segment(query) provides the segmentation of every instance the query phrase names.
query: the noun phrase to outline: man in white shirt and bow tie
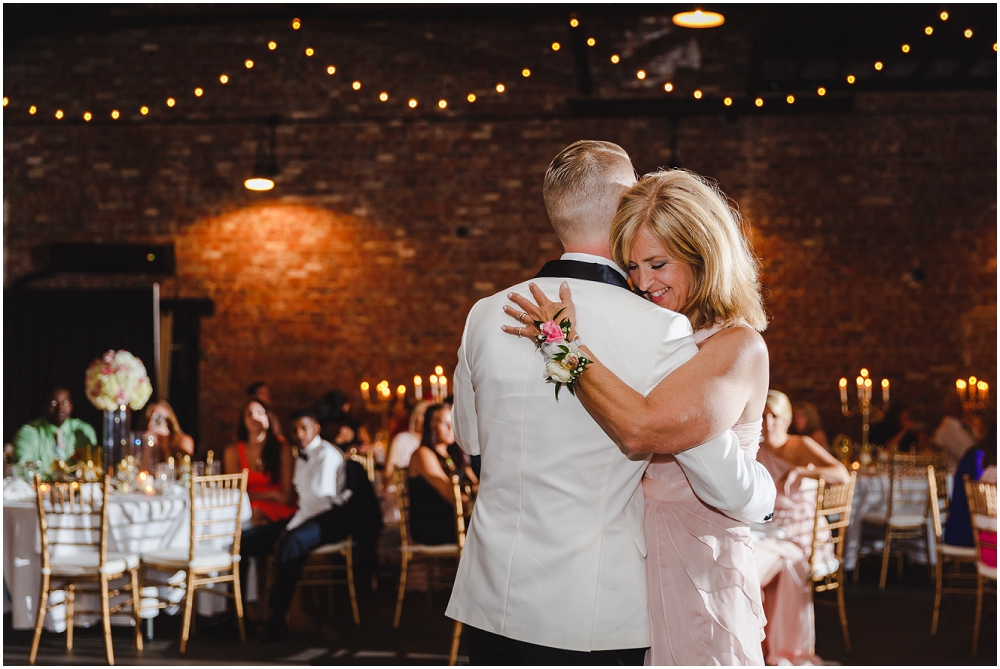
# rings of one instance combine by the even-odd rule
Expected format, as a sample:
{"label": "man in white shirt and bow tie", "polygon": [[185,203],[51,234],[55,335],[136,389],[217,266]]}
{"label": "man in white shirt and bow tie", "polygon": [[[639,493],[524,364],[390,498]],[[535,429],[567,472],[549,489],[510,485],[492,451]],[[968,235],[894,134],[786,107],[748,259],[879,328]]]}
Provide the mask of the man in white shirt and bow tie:
{"label": "man in white shirt and bow tie", "polygon": [[[466,624],[471,664],[509,664],[641,665],[650,640],[646,582],[641,479],[649,458],[626,457],[573,396],[565,392],[557,403],[552,386],[544,381],[544,360],[532,347],[500,331],[509,320],[502,310],[509,292],[527,293],[527,281],[477,302],[468,317],[455,372],[454,427],[457,441],[467,453],[482,456],[480,486],[447,615]],[[546,294],[554,295],[563,281],[570,283],[579,321],[586,322],[587,344],[625,382],[644,395],[697,351],[687,319],[633,295],[623,272],[610,259],[609,230],[622,194],[637,181],[629,157],[619,146],[606,142],[580,141],[563,151],[550,166],[544,189],[547,211],[566,254],[548,263],[533,280]],[[772,511],[775,488],[767,471],[739,447],[735,434],[730,432],[676,455],[700,500],[737,519],[752,522],[764,521]],[[555,173],[576,172],[581,183],[576,188],[550,188]]]}
{"label": "man in white shirt and bow tie", "polygon": [[[278,559],[275,579],[269,600],[271,608],[262,635],[263,641],[278,641],[286,635],[285,617],[296,589],[296,584],[310,552],[321,545],[344,540],[350,532],[350,520],[346,504],[353,492],[347,488],[345,457],[341,451],[321,438],[318,417],[310,410],[300,410],[292,413],[292,423],[295,437],[300,446],[292,483],[298,498],[298,510],[290,519],[255,527],[244,532],[241,547],[241,556],[267,557],[274,551]],[[244,559],[240,568],[246,569]]]}

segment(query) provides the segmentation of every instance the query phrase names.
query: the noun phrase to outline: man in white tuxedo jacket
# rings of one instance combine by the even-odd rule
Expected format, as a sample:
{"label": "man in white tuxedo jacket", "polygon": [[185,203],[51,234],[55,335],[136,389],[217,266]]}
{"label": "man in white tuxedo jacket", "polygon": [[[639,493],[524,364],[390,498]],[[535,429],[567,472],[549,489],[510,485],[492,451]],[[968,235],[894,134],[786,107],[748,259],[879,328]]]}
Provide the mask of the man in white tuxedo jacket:
{"label": "man in white tuxedo jacket", "polygon": [[[468,315],[455,374],[454,424],[457,441],[466,452],[482,457],[479,491],[447,615],[465,624],[473,664],[641,664],[650,640],[644,556],[642,476],[649,457],[626,457],[573,396],[564,391],[556,402],[553,385],[544,381],[544,362],[533,346],[500,330],[510,319],[502,312],[509,291],[527,293],[527,281],[478,302]],[[555,158],[546,176],[545,193],[548,213],[566,251],[560,260],[548,263],[533,281],[552,297],[565,279],[571,285],[580,331],[587,333],[586,345],[628,385],[645,395],[668,374],[698,352],[688,320],[632,294],[622,271],[610,260],[609,231],[621,194],[636,181],[630,160],[621,148],[611,143],[583,141],[570,146]],[[733,517],[750,522],[763,521],[773,508],[774,487],[768,472],[739,448],[735,434],[727,433],[677,455],[700,499]]]}

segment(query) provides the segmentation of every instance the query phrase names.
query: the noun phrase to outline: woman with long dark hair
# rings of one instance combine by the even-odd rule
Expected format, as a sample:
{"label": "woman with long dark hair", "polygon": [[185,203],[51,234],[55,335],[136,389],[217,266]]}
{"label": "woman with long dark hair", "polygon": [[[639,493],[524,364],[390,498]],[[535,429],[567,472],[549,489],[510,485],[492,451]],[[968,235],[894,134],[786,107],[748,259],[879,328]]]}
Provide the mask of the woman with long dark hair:
{"label": "woman with long dark hair", "polygon": [[241,409],[237,430],[237,441],[226,448],[223,456],[226,473],[237,473],[246,468],[249,472],[247,490],[253,510],[252,524],[256,525],[288,518],[295,512],[290,504],[292,496],[292,478],[294,470],[294,457],[291,449],[283,439],[275,434],[269,415],[269,409],[260,399],[248,398]]}

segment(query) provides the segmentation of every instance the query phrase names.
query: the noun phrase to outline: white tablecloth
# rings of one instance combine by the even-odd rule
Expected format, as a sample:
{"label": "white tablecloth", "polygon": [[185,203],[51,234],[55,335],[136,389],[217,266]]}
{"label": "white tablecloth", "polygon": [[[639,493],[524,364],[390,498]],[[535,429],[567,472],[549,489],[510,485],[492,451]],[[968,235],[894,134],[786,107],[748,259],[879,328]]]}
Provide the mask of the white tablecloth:
{"label": "white tablecloth", "polygon": [[[31,629],[35,626],[37,600],[40,591],[41,547],[36,506],[33,498],[24,499],[24,495],[8,495],[5,489],[4,509],[3,576],[5,591],[4,604],[5,614],[10,609],[13,629]],[[109,551],[140,552],[162,548],[188,548],[190,536],[189,493],[185,490],[176,495],[111,495],[108,512],[110,536]],[[199,593],[195,596],[198,614],[211,615],[226,609],[225,597]],[[47,614],[46,628],[57,632],[65,630],[65,610],[58,606]],[[99,599],[95,596],[77,597],[77,609],[99,610]],[[178,588],[160,588],[160,596],[171,601],[180,601],[184,592]],[[92,624],[99,618],[92,615],[76,615],[73,623],[84,626]],[[249,499],[244,495],[241,517],[246,526],[251,516]],[[131,614],[113,616],[113,623],[131,625]],[[162,581],[172,575],[150,570],[150,576]],[[51,601],[60,601],[61,593],[57,593]],[[217,548],[229,548],[218,544]]]}
{"label": "white tablecloth", "polygon": [[[845,570],[851,571],[855,568],[862,545],[862,519],[868,513],[887,513],[889,486],[889,475],[883,471],[872,473],[859,473],[856,482],[850,524],[847,531],[844,553]],[[901,542],[908,558],[919,564],[925,564],[927,559],[926,550],[923,540],[905,540]],[[884,545],[884,530],[880,529],[877,538],[870,534],[870,540],[865,542],[865,554],[881,553]],[[914,490],[922,489],[926,497],[929,491],[926,479],[904,479],[904,485],[913,486]],[[932,520],[928,516],[927,523],[932,565],[936,559],[933,527]]]}

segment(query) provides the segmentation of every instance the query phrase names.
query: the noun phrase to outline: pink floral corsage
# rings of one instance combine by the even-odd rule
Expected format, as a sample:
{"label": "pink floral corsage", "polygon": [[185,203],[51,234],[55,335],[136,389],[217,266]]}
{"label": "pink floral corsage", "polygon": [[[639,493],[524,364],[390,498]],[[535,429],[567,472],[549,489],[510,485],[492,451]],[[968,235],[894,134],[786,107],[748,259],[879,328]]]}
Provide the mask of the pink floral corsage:
{"label": "pink floral corsage", "polygon": [[540,331],[536,338],[536,345],[541,352],[546,363],[544,380],[555,384],[555,397],[557,401],[562,386],[567,387],[570,393],[575,396],[575,385],[579,378],[592,362],[582,351],[579,345],[579,340],[569,341],[572,324],[568,318],[556,321],[564,310],[560,309],[550,321],[535,321],[535,325]]}

